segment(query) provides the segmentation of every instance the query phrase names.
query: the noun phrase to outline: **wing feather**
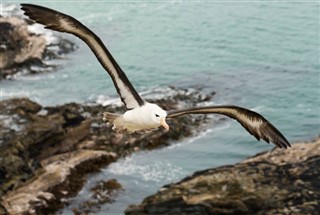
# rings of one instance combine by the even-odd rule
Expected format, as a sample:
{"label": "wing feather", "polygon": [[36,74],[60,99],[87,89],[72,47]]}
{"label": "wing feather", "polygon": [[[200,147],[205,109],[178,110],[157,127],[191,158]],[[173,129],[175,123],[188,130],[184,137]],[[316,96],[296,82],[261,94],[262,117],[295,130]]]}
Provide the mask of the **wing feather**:
{"label": "wing feather", "polygon": [[236,120],[252,135],[258,140],[262,139],[268,143],[272,142],[276,145],[281,148],[287,148],[291,146],[287,139],[283,136],[279,130],[260,114],[250,110],[241,107],[235,106],[210,106],[206,107],[198,107],[179,110],[172,111],[168,112],[167,118],[172,118],[188,114],[211,114],[209,113],[217,114],[221,114],[227,116]]}
{"label": "wing feather", "polygon": [[51,9],[36,5],[28,4],[22,4],[22,9],[28,17],[38,23],[45,25],[45,29],[46,28],[62,32],[70,33],[78,37],[82,40],[88,45],[95,55],[101,64],[111,77],[118,93],[120,96],[122,101],[125,105],[127,109],[132,109],[143,105],[144,102],[134,88],[123,71],[114,59],[99,37],[89,29],[77,20],[70,16]]}

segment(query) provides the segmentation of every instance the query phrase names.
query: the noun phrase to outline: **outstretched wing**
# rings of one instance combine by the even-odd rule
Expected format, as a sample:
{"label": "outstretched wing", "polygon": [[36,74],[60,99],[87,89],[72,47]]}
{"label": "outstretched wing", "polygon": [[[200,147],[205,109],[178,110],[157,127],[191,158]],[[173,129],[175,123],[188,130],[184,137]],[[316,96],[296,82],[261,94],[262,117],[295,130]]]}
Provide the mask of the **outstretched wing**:
{"label": "outstretched wing", "polygon": [[257,140],[264,139],[267,143],[271,142],[281,148],[286,148],[291,146],[284,136],[267,120],[259,114],[255,112],[241,107],[233,106],[209,106],[207,107],[198,107],[179,110],[172,111],[168,112],[167,118],[172,118],[187,114],[208,114],[212,113],[225,115],[238,121],[251,135],[255,136]]}
{"label": "outstretched wing", "polygon": [[132,109],[143,105],[144,102],[136,91],[131,84],[125,74],[117,63],[112,56],[99,37],[89,29],[77,20],[72,17],[54,10],[40,6],[29,4],[22,4],[22,9],[28,17],[38,23],[45,25],[45,29],[46,28],[62,32],[70,33],[78,37],[84,41],[91,49],[101,64],[111,77],[118,93],[120,96],[122,101],[125,105],[127,109]]}

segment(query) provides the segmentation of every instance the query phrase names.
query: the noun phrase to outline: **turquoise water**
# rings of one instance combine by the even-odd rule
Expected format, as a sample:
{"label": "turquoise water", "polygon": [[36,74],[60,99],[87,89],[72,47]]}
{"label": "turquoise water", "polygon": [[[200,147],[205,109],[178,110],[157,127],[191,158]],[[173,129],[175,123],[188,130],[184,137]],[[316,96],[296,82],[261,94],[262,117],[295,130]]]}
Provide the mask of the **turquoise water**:
{"label": "turquoise water", "polygon": [[[202,86],[204,90],[217,92],[213,102],[220,104],[233,104],[253,109],[261,113],[280,129],[290,142],[315,138],[320,134],[320,43],[319,2],[294,2],[288,3],[255,1],[249,2],[216,2],[206,3],[171,1],[110,3],[72,1],[49,1],[45,3],[38,1],[27,1],[50,7],[76,17],[100,36],[139,92],[143,92],[151,88],[159,88],[174,85],[185,87]],[[68,214],[72,208],[88,196],[88,187],[99,179],[117,178],[124,186],[125,191],[119,195],[114,204],[103,206],[100,213],[121,214],[128,204],[138,203],[147,195],[154,193],[164,184],[179,180],[195,171],[240,161],[246,157],[274,147],[262,142],[258,142],[234,121],[229,120],[221,125],[213,126],[207,131],[196,137],[184,140],[168,148],[137,154],[116,163],[89,178],[88,183],[81,193],[71,201],[71,206],[60,213]],[[12,81],[2,81],[2,99],[26,95],[44,105],[54,105],[72,101],[81,102],[96,101],[100,95],[115,97],[116,93],[111,81],[86,45],[73,36],[63,35],[76,42],[80,49],[59,61],[61,69],[53,73],[25,77],[21,76]]]}

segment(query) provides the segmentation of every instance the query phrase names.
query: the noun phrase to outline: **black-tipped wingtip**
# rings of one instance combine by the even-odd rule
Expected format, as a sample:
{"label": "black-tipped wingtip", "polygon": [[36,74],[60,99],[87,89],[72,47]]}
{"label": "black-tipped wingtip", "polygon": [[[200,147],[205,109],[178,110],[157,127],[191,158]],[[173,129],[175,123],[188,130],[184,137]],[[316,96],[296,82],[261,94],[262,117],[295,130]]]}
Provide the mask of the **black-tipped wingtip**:
{"label": "black-tipped wingtip", "polygon": [[291,147],[291,145],[287,140],[284,144],[284,145],[286,149]]}
{"label": "black-tipped wingtip", "polygon": [[281,140],[280,140],[277,145],[280,149],[281,148],[287,149],[291,147],[291,145],[285,138]]}
{"label": "black-tipped wingtip", "polygon": [[31,6],[35,6],[31,4],[27,4],[23,3],[21,4],[20,5],[22,10],[24,11],[28,11],[28,7]]}
{"label": "black-tipped wingtip", "polygon": [[21,9],[22,10],[25,12],[23,14],[27,16],[28,16],[29,12],[30,12],[30,8],[28,7],[31,7],[36,6],[31,4],[26,4],[22,3],[21,5],[20,3]]}
{"label": "black-tipped wingtip", "polygon": [[286,149],[291,147],[291,145],[287,139],[282,135],[282,139],[280,141],[284,147],[285,149],[286,147]]}

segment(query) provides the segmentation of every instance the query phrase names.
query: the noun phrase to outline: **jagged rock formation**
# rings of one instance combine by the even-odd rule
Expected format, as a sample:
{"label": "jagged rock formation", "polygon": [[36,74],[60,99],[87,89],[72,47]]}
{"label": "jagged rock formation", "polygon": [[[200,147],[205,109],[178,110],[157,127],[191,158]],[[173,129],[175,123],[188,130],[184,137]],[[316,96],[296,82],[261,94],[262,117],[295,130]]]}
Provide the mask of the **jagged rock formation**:
{"label": "jagged rock formation", "polygon": [[[63,206],[65,198],[76,194],[82,186],[85,175],[137,150],[146,150],[168,145],[175,140],[192,135],[198,126],[203,123],[206,116],[189,117],[182,117],[170,122],[171,130],[167,133],[162,129],[153,132],[142,134],[125,135],[117,134],[107,127],[102,120],[103,111],[116,112],[124,112],[122,107],[94,105],[82,105],[73,103],[55,107],[44,107],[25,98],[23,99],[11,99],[0,102],[1,119],[0,124],[0,195],[3,205],[10,214],[38,213],[54,211]],[[179,90],[172,90],[172,94],[166,99],[153,100],[166,109],[171,109],[179,105],[187,106],[193,103],[208,100],[210,96],[204,96],[197,91]]]}
{"label": "jagged rock formation", "polygon": [[45,34],[36,34],[29,31],[28,27],[33,24],[19,17],[0,17],[0,80],[10,78],[19,72],[26,74],[33,74],[52,70],[57,66],[52,64],[48,64],[46,60],[60,58],[64,54],[74,51],[76,47],[74,43],[56,36],[55,42],[49,42]]}
{"label": "jagged rock formation", "polygon": [[148,214],[152,215],[197,214],[290,214],[319,214],[320,208],[320,139],[310,143],[301,143],[293,144],[292,148],[285,150],[276,149],[251,157],[240,163],[197,172],[177,183],[170,184],[163,187],[155,194],[149,197],[145,198],[141,204],[128,207],[125,213],[127,215],[144,215]]}
{"label": "jagged rock formation", "polygon": [[0,54],[1,58],[0,64],[0,68],[4,68],[4,69],[13,67],[14,64],[20,64],[26,61],[31,59],[36,60],[36,59],[40,60],[44,52],[46,45],[46,38],[42,35],[30,35],[27,28],[28,26],[24,20],[17,17],[12,17],[8,18],[1,18],[0,23],[0,32],[1,30],[0,43],[1,50]]}

